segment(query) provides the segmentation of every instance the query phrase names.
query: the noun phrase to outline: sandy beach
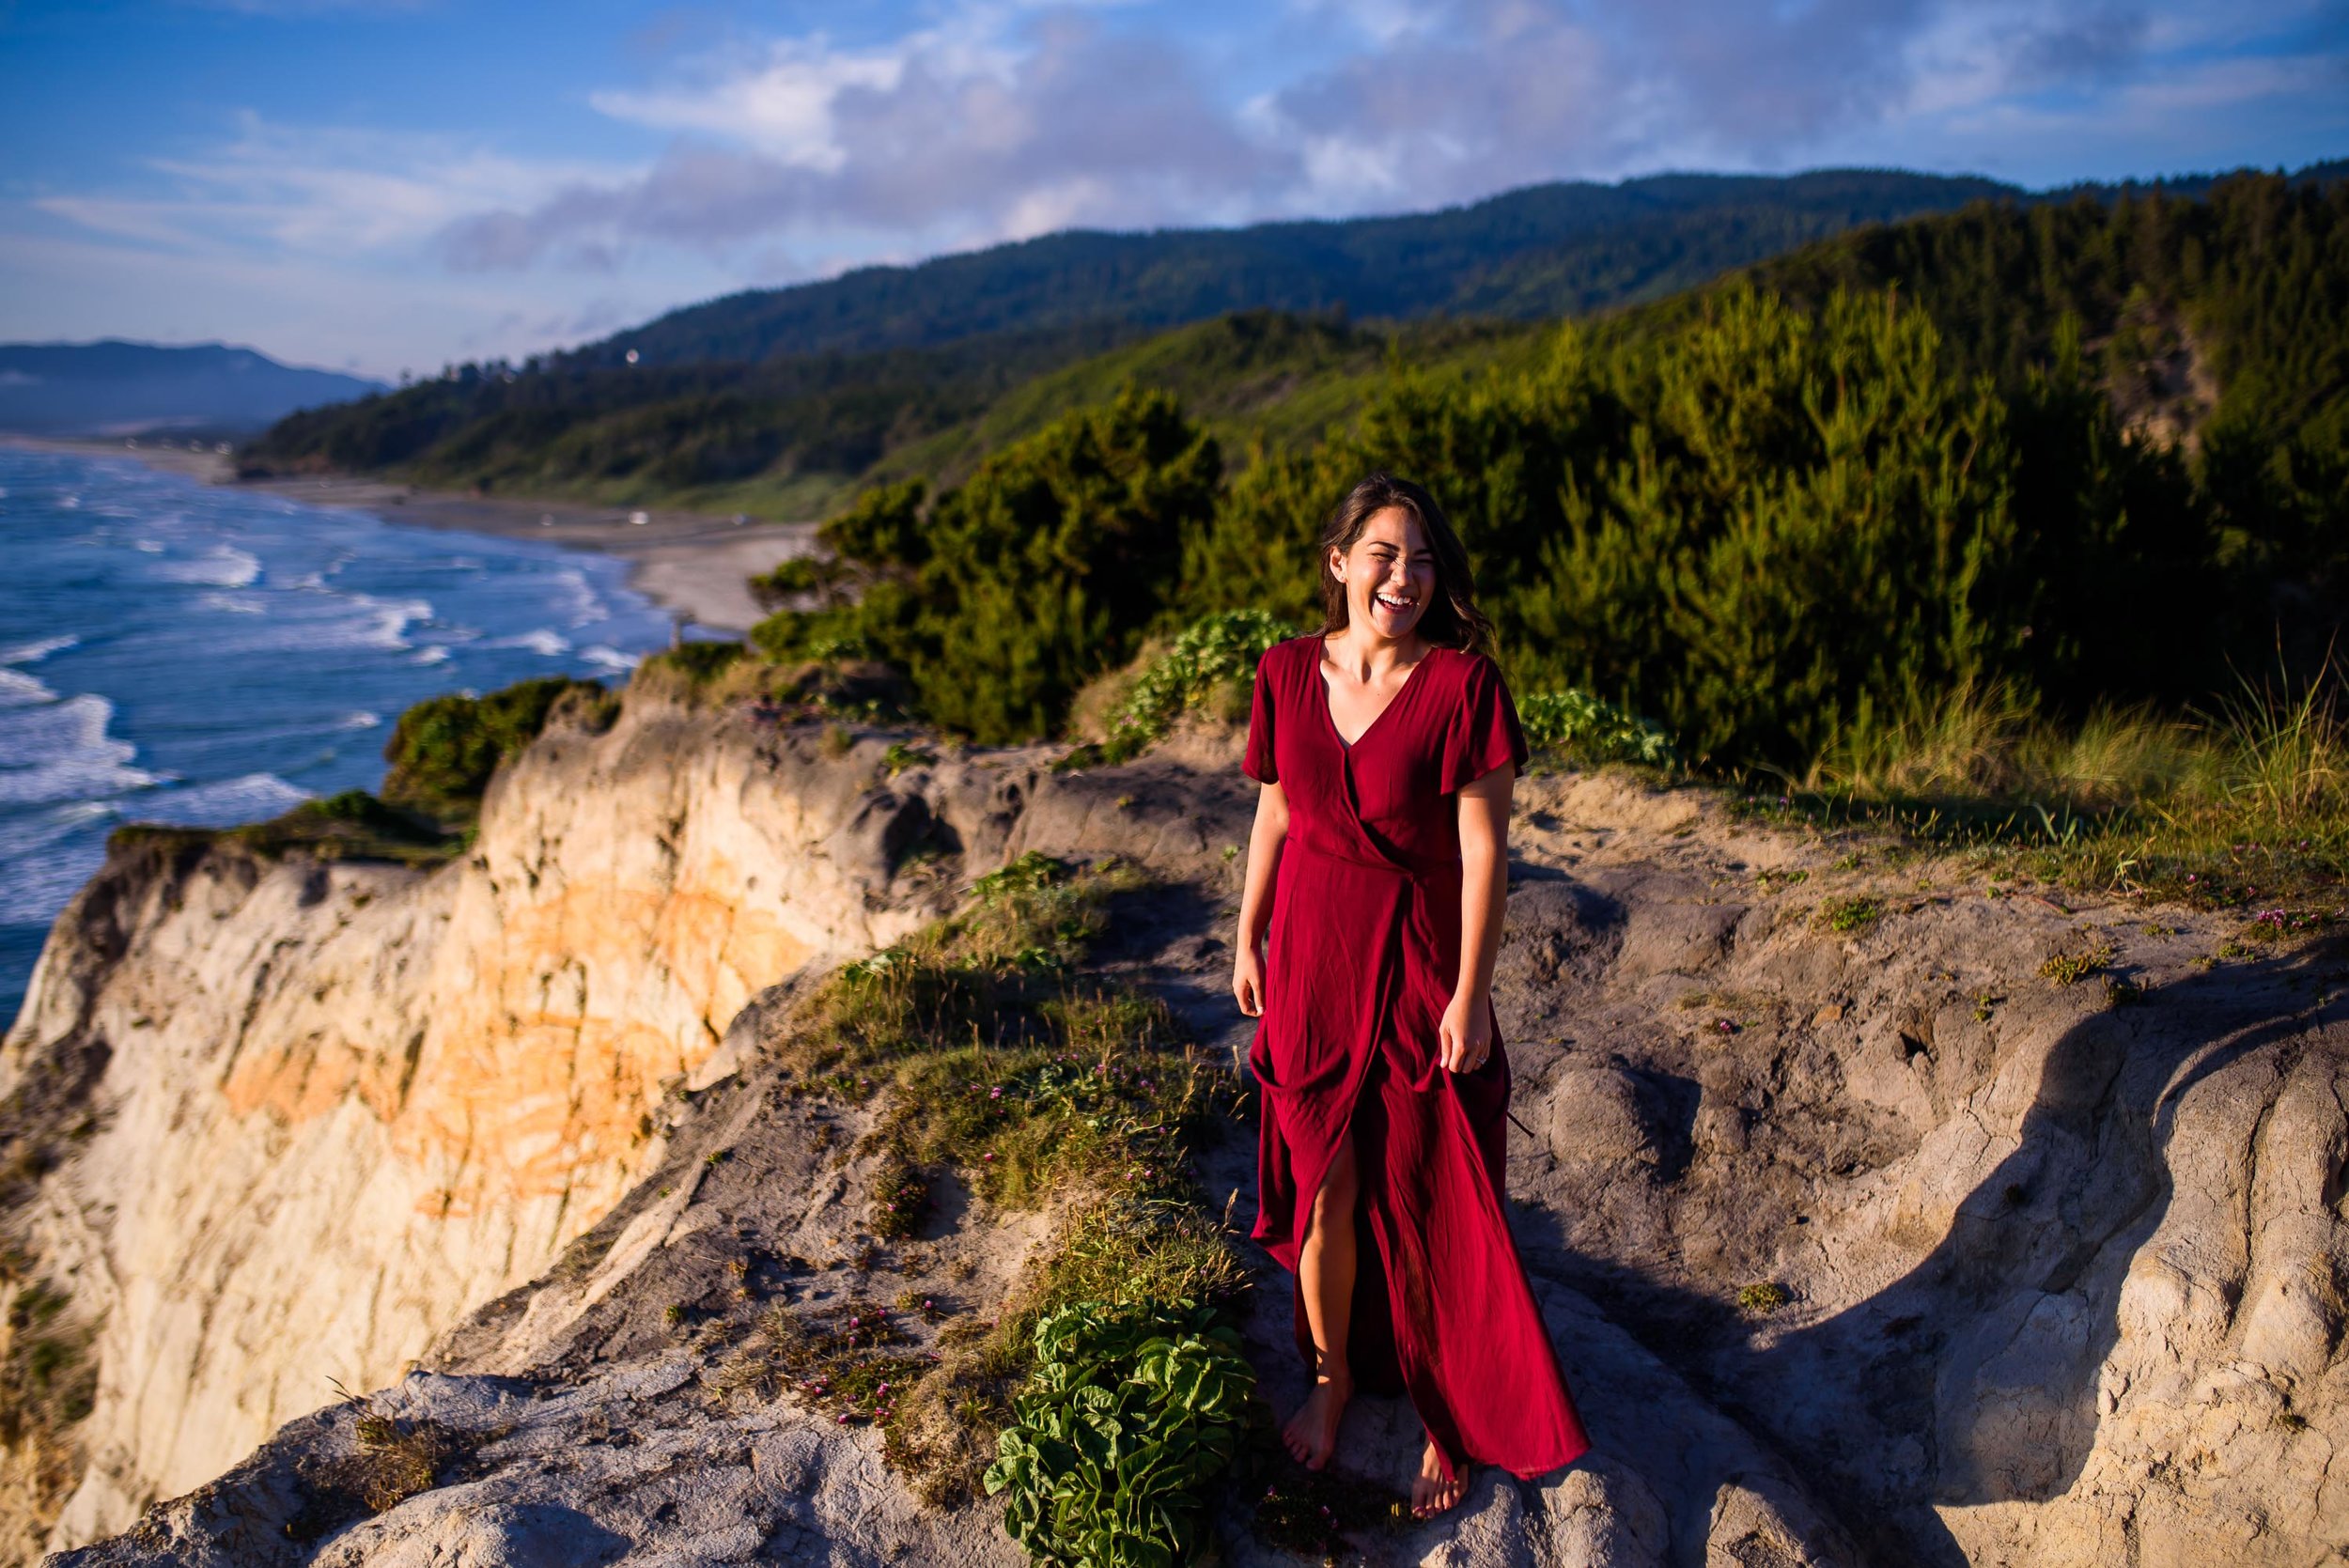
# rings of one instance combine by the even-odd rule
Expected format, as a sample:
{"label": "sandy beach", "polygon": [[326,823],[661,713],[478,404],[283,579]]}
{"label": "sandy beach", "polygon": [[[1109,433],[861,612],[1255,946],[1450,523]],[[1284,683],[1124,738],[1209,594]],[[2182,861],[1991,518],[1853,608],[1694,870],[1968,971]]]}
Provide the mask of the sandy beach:
{"label": "sandy beach", "polygon": [[118,440],[71,440],[0,435],[6,443],[87,456],[127,458],[216,484],[277,494],[311,505],[366,509],[397,523],[545,541],[619,555],[630,562],[630,584],[684,621],[722,631],[744,631],[764,615],[747,588],[748,578],[812,547],[815,523],[739,523],[703,514],[437,492],[396,482],[347,477],[238,479],[227,455],[143,441],[134,448]]}

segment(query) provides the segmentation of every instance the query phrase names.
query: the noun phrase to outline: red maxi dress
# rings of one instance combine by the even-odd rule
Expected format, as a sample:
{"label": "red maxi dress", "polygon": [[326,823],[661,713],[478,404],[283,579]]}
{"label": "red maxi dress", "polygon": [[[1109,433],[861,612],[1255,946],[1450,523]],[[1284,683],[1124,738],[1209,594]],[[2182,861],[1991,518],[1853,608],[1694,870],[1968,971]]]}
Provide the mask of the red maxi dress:
{"label": "red maxi dress", "polygon": [[[1452,1480],[1481,1461],[1531,1479],[1575,1460],[1589,1447],[1505,1218],[1504,1150],[1511,1076],[1496,1021],[1486,1063],[1462,1075],[1442,1068],[1438,1027],[1460,970],[1462,877],[1455,792],[1506,761],[1523,768],[1529,748],[1500,670],[1485,655],[1435,646],[1350,749],[1330,716],[1320,637],[1307,634],[1271,646],[1259,662],[1242,771],[1261,783],[1282,783],[1290,816],[1273,891],[1262,1011],[1249,1058],[1261,1090],[1258,1213],[1252,1233],[1294,1275],[1315,1197],[1344,1139],[1355,1140],[1359,1185],[1357,1272],[1347,1357],[1358,1386],[1374,1392],[1408,1392]],[[1314,1357],[1300,1287],[1296,1292],[1296,1340],[1309,1368]]]}

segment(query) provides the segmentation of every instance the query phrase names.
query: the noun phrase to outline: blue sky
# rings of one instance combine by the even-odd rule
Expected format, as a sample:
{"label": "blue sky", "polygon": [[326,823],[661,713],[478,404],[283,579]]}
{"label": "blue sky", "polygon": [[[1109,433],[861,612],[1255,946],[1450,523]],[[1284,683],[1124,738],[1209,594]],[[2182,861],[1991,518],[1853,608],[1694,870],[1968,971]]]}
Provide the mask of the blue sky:
{"label": "blue sky", "polygon": [[697,299],[1082,225],[1128,228],[1427,209],[1547,179],[1615,179],[1672,168],[1777,172],[1847,163],[1985,174],[2030,186],[2349,156],[2349,0],[1254,0],[626,5],[592,0],[533,8],[459,0],[211,0],[0,7],[0,340],[229,340],[288,361],[383,376],[583,341]]}

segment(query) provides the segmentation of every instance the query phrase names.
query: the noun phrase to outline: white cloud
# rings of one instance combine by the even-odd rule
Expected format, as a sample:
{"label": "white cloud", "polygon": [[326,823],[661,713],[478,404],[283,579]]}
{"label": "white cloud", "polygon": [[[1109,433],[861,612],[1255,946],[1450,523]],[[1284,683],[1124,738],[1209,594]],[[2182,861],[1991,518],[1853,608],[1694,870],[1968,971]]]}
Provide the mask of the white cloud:
{"label": "white cloud", "polygon": [[36,199],[38,209],[114,237],[196,253],[290,256],[346,261],[392,254],[413,254],[448,223],[487,207],[537,198],[582,179],[608,178],[619,171],[608,163],[520,160],[457,138],[431,134],[277,124],[249,111],[237,114],[232,139],[195,157],[152,157],[147,164],[171,187],[170,194],[134,196],[54,195]]}
{"label": "white cloud", "polygon": [[[298,321],[319,347],[281,341],[272,350],[335,362],[353,352],[379,374],[445,351],[400,348],[419,324],[463,353],[523,352],[605,331],[673,303],[1081,225],[1127,228],[1428,208],[1547,179],[1619,177],[1667,168],[1781,169],[1840,162],[1987,170],[2033,183],[2276,160],[2260,150],[2349,128],[2341,0],[2242,0],[2222,9],[2161,0],[1675,0],[1672,5],[1599,7],[1595,0],[1285,0],[1206,42],[1198,15],[1115,0],[932,0],[920,25],[876,43],[809,32],[675,57],[639,82],[608,84],[586,101],[642,151],[609,159],[520,157],[486,137],[299,125],[245,113],[214,146],[148,158],[134,185],[50,191],[0,214],[0,272],[11,279],[0,318],[22,323],[70,297],[91,319],[168,322],[195,289],[215,291],[257,322]],[[261,340],[224,305],[185,333]],[[80,261],[28,238],[71,231]],[[252,0],[288,12],[335,0]],[[120,290],[105,308],[89,276]]]}
{"label": "white cloud", "polygon": [[701,80],[681,82],[648,91],[606,90],[590,95],[592,106],[616,118],[660,130],[691,132],[746,145],[788,166],[836,172],[848,157],[837,139],[833,107],[841,94],[853,89],[893,91],[904,77],[910,44],[918,47],[922,37],[892,48],[856,52],[836,52],[820,33],[805,39],[780,39],[770,44],[764,63],[743,75],[712,69]]}

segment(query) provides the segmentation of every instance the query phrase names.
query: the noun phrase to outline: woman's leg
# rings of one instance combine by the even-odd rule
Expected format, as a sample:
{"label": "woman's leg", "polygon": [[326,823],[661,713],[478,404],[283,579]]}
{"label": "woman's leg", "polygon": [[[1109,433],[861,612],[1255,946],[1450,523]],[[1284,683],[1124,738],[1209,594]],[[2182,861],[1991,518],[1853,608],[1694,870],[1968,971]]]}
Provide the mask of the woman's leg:
{"label": "woman's leg", "polygon": [[1325,1465],[1334,1448],[1342,1411],[1351,1392],[1352,1379],[1346,1358],[1346,1340],[1357,1265],[1355,1214],[1360,1189],[1350,1136],[1332,1160],[1315,1201],[1299,1256],[1299,1281],[1315,1355],[1313,1390],[1283,1430],[1284,1443],[1302,1465],[1318,1469]]}

